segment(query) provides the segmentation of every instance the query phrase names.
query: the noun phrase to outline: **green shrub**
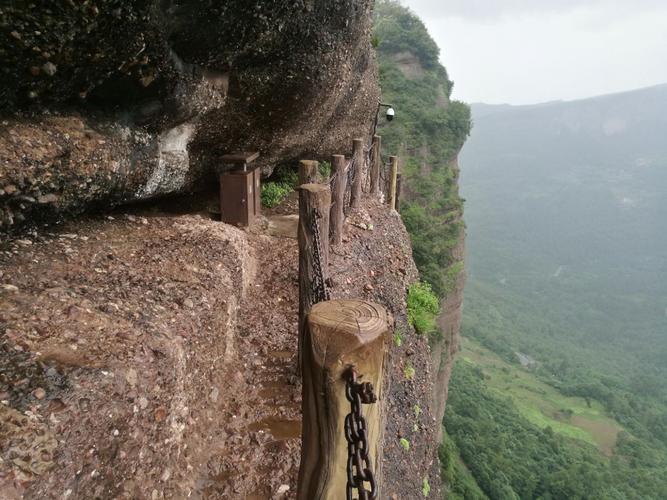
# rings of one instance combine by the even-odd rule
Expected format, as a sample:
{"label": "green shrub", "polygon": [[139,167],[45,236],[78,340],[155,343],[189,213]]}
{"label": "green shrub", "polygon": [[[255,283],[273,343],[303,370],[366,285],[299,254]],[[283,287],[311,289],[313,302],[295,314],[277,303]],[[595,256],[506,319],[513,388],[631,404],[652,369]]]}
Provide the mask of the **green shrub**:
{"label": "green shrub", "polygon": [[277,183],[289,185],[293,189],[299,186],[299,181],[298,172],[292,168],[287,167],[283,167],[279,167],[275,173],[272,177]]}
{"label": "green shrub", "polygon": [[414,377],[416,372],[414,367],[413,367],[411,363],[408,363],[404,369],[404,375],[407,380],[412,380]]}
{"label": "green shrub", "polygon": [[319,163],[319,168],[318,166],[319,173],[323,182],[325,182],[329,180],[331,176],[331,171],[332,167],[330,162],[326,161],[323,161]]}
{"label": "green shrub", "polygon": [[283,182],[267,182],[262,184],[261,189],[261,199],[262,205],[268,208],[272,208],[280,204],[290,193],[293,189],[291,185]]}
{"label": "green shrub", "polygon": [[428,283],[420,282],[416,282],[409,286],[407,302],[408,314],[408,321],[415,329],[418,334],[432,335],[437,333],[436,318],[439,311],[439,302],[431,287]]}
{"label": "green shrub", "polygon": [[406,439],[401,437],[399,441],[401,446],[402,446],[405,451],[409,451],[410,446],[410,442]]}

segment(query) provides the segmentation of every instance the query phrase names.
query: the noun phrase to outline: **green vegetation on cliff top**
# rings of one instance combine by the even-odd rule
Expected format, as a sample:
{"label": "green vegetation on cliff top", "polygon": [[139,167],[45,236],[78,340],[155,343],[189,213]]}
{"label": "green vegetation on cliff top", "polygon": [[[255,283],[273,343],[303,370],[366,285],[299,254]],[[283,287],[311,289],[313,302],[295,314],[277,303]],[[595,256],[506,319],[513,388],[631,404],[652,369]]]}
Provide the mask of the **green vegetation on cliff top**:
{"label": "green vegetation on cliff top", "polygon": [[460,240],[463,225],[461,221],[462,201],[458,194],[456,156],[469,134],[471,125],[469,107],[463,103],[449,100],[453,84],[449,79],[446,70],[439,62],[439,49],[420,20],[406,8],[394,1],[382,0],[376,4],[374,37],[378,51],[383,102],[391,103],[396,109],[397,119],[379,130],[385,154],[400,155],[404,183],[401,204],[401,214],[412,239],[414,258],[423,280],[429,283],[439,297],[444,297],[452,288],[457,274],[462,271],[452,254]]}

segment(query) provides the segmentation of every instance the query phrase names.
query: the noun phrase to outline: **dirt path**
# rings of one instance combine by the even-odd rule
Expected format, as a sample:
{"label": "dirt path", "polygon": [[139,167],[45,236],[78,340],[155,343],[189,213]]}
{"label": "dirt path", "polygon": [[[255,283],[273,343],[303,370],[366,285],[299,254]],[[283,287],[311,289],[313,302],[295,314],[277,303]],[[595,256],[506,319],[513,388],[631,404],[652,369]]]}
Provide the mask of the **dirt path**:
{"label": "dirt path", "polygon": [[234,348],[224,362],[235,366],[235,371],[219,390],[224,414],[222,419],[226,422],[224,446],[212,453],[206,465],[206,476],[201,482],[200,495],[207,498],[233,498],[262,499],[291,497],[295,494],[301,431],[300,408],[301,401],[300,386],[296,386],[295,367],[297,316],[298,307],[297,256],[298,251],[295,239],[271,237],[253,234],[248,237],[256,260],[256,270],[239,305],[239,314],[234,337]]}
{"label": "dirt path", "polygon": [[3,245],[0,255],[0,490],[3,498],[279,498],[294,490],[299,447],[299,389],[292,384],[296,315],[296,240],[249,233],[198,216],[141,212],[77,221],[56,230],[37,231]]}

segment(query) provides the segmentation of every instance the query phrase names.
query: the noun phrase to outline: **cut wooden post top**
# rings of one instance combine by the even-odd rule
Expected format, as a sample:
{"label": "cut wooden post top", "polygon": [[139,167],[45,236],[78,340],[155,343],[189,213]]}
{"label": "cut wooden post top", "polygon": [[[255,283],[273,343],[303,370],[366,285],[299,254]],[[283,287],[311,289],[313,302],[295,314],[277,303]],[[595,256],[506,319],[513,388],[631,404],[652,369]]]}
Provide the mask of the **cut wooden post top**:
{"label": "cut wooden post top", "polygon": [[313,306],[308,316],[308,324],[312,334],[314,354],[321,365],[327,365],[341,361],[349,355],[371,347],[379,341],[384,342],[384,335],[388,332],[391,321],[391,316],[385,308],[377,304],[357,299],[341,299],[321,302]]}
{"label": "cut wooden post top", "polygon": [[223,164],[240,165],[246,165],[257,159],[259,156],[259,152],[242,152],[238,153],[226,154],[221,156],[221,161]]}
{"label": "cut wooden post top", "polygon": [[319,162],[314,160],[300,160],[299,169],[299,184],[316,183],[319,169]]}

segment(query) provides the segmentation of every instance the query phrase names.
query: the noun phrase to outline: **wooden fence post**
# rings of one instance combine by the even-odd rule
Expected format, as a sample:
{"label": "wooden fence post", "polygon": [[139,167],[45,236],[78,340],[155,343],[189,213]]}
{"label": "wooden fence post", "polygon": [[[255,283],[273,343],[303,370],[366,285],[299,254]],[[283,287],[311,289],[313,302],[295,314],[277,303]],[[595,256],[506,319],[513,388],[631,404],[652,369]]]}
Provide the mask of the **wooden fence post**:
{"label": "wooden fence post", "polygon": [[[323,299],[320,295],[321,291],[317,287],[320,280],[325,281],[327,277],[328,252],[329,216],[331,201],[331,194],[329,186],[325,184],[310,184],[299,186],[299,215],[298,234],[299,256],[299,321],[298,344],[298,363],[297,370],[300,374],[303,351],[303,340],[306,316],[314,304]],[[317,233],[313,229],[317,227]]]}
{"label": "wooden fence post", "polygon": [[381,165],[381,137],[376,134],[373,138],[372,146],[373,156],[373,161],[370,167],[370,192],[373,196],[379,194],[380,171]]}
{"label": "wooden fence post", "polygon": [[363,139],[353,139],[353,159],[354,163],[353,182],[351,192],[350,204],[351,208],[358,208],[360,203],[362,190],[362,180],[364,169],[364,154]]}
{"label": "wooden fence post", "polygon": [[319,169],[319,162],[312,160],[301,160],[299,166],[299,185],[302,185],[317,182],[317,177]]}
{"label": "wooden fence post", "polygon": [[361,406],[366,421],[369,457],[377,480],[381,481],[379,469],[382,457],[381,449],[383,426],[383,372],[391,319],[389,314],[382,306],[360,300],[331,300],[314,305],[307,319],[302,370],[303,376],[303,396],[302,400],[303,422],[301,460],[298,483],[297,496],[298,500],[337,500],[346,498],[346,471],[348,448],[344,430],[345,416],[350,413],[350,403],[346,400],[343,375],[351,364],[363,381],[372,383],[377,399],[377,403]]}
{"label": "wooden fence post", "polygon": [[398,163],[398,157],[394,156],[391,156],[390,159],[391,164],[389,193],[388,202],[391,209],[396,209],[396,189],[397,185]]}
{"label": "wooden fence post", "polygon": [[330,241],[334,246],[342,243],[344,215],[344,202],[346,187],[347,177],[345,170],[346,163],[344,155],[332,155],[332,167],[333,189],[331,194],[330,231]]}

